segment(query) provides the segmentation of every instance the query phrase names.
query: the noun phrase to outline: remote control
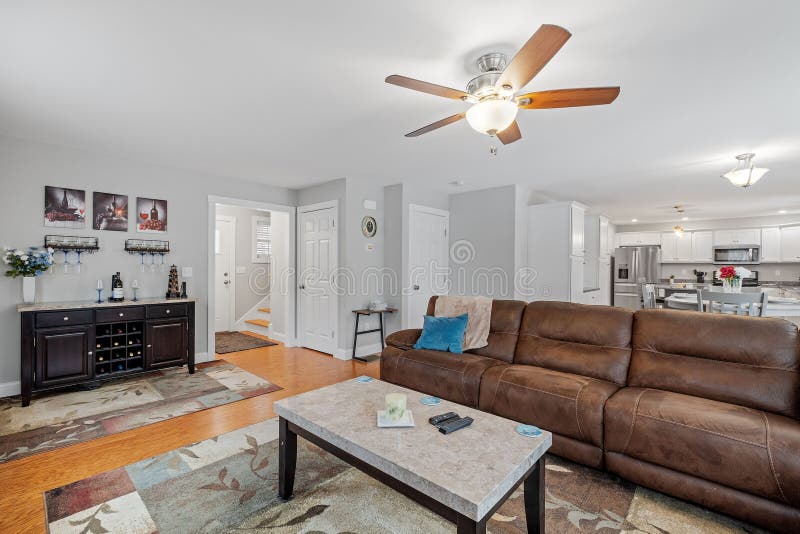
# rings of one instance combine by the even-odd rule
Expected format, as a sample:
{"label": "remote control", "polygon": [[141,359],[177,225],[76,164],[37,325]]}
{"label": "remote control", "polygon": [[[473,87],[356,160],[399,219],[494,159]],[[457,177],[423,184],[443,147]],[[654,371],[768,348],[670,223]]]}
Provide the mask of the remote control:
{"label": "remote control", "polygon": [[439,431],[444,434],[448,434],[456,431],[462,428],[469,426],[474,420],[470,417],[463,417],[465,418],[452,419],[447,421],[439,426]]}
{"label": "remote control", "polygon": [[449,420],[458,418],[459,417],[456,413],[452,412],[448,412],[446,413],[429,418],[429,423],[435,426],[439,426],[442,423]]}

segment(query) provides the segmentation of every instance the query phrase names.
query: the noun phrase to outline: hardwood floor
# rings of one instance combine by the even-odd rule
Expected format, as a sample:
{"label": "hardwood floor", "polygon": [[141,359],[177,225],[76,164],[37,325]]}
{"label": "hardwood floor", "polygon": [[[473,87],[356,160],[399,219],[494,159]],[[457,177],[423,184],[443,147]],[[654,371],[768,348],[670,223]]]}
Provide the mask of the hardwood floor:
{"label": "hardwood floor", "polygon": [[0,465],[0,533],[39,533],[45,531],[45,516],[42,495],[44,491],[122,466],[273,417],[273,404],[276,400],[345,380],[363,374],[379,378],[379,362],[342,361],[321,353],[301,348],[288,348],[278,345],[217,356],[285,388],[273,393],[243,400],[68,447],[6,463]]}

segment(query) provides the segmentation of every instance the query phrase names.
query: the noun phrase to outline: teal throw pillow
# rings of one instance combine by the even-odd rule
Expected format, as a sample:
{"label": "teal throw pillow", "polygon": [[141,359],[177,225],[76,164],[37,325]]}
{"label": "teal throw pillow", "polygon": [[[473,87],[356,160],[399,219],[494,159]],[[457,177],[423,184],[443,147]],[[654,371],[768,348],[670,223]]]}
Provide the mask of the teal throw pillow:
{"label": "teal throw pillow", "polygon": [[443,351],[447,351],[458,354],[463,353],[463,341],[468,319],[468,314],[464,314],[456,317],[445,317],[425,316],[422,334],[414,346],[415,349],[426,349]]}

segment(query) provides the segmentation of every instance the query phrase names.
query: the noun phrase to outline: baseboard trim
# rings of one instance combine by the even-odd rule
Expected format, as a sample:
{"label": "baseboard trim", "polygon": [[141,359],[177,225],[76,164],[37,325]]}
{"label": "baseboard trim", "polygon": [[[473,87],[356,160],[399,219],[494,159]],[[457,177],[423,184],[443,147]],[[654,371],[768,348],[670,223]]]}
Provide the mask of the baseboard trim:
{"label": "baseboard trim", "polygon": [[203,352],[201,353],[196,353],[195,356],[195,363],[202,363],[212,361],[214,360],[214,355],[207,352]]}
{"label": "baseboard trim", "polygon": [[[380,343],[374,343],[376,344],[364,345],[358,345],[355,356],[362,357],[382,352],[382,347]],[[346,349],[337,349],[333,355],[336,358],[344,360],[352,360],[352,348],[348,348]]]}
{"label": "baseboard trim", "polygon": [[18,395],[21,393],[21,381],[12,381],[10,382],[0,383],[0,398]]}

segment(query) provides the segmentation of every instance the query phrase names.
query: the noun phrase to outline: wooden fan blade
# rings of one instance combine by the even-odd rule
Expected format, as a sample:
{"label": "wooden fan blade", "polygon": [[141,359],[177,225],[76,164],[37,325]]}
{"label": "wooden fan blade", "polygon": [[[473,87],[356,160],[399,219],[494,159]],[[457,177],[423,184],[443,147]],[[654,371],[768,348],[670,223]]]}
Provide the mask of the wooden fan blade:
{"label": "wooden fan blade", "polygon": [[433,123],[412,132],[405,134],[405,137],[416,137],[442,127],[458,121],[462,119],[466,116],[466,113],[459,113]]}
{"label": "wooden fan blade", "polygon": [[459,100],[463,100],[470,96],[468,93],[455,89],[398,75],[389,75],[384,82],[406,88],[447,98]]}
{"label": "wooden fan blade", "polygon": [[501,132],[497,133],[497,136],[504,145],[510,144],[522,138],[521,133],[516,119],[511,125]]}
{"label": "wooden fan blade", "polygon": [[601,105],[610,104],[616,99],[620,91],[620,87],[600,87],[596,88],[587,88],[565,89],[535,92],[521,95],[516,98],[521,109],[543,109]]}
{"label": "wooden fan blade", "polygon": [[509,85],[515,92],[521,89],[530,82],[561,48],[571,36],[570,32],[561,27],[553,25],[542,25],[516,54],[502,74],[497,85],[502,86]]}

